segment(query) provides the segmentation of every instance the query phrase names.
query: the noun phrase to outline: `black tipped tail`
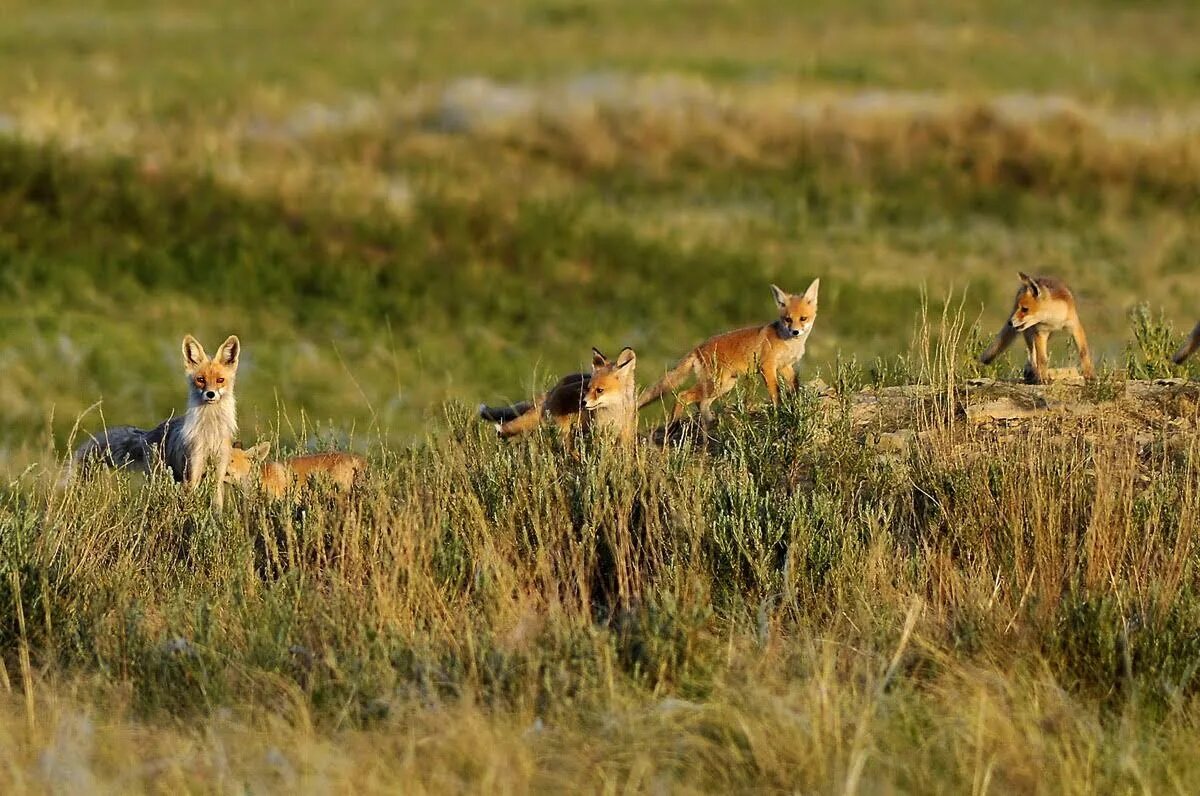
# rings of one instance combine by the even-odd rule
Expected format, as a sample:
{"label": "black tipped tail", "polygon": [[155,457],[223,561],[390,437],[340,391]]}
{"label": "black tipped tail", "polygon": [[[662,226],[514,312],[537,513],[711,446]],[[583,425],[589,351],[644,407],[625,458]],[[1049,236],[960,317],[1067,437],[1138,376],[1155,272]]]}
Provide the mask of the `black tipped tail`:
{"label": "black tipped tail", "polygon": [[496,423],[509,423],[532,408],[532,403],[525,401],[513,405],[497,406],[488,406],[482,403],[478,408],[478,414],[482,421]]}

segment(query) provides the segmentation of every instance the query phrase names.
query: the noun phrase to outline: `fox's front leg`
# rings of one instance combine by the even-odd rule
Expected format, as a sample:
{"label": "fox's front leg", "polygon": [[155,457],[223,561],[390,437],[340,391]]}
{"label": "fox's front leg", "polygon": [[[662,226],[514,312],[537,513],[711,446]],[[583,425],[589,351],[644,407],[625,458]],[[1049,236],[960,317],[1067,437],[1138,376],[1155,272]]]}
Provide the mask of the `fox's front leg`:
{"label": "fox's front leg", "polygon": [[1028,379],[1030,367],[1031,368],[1033,378],[1028,380],[1034,384],[1045,384],[1049,382],[1048,344],[1049,332],[1037,331],[1026,331],[1026,343],[1029,350],[1029,360],[1026,373]]}
{"label": "fox's front leg", "polygon": [[1023,373],[1026,383],[1033,384],[1039,384],[1043,382],[1042,374],[1038,371],[1036,341],[1036,333],[1031,330],[1024,330],[1023,336],[1027,351],[1027,359]]}
{"label": "fox's front leg", "polygon": [[188,489],[195,490],[198,486],[204,474],[207,463],[207,457],[203,454],[188,455],[185,466],[185,483]]}
{"label": "fox's front leg", "polygon": [[772,404],[777,406],[779,402],[778,371],[773,360],[764,360],[761,367],[761,374],[771,400]]}
{"label": "fox's front leg", "polygon": [[217,458],[215,478],[216,478],[216,489],[214,499],[215,505],[218,511],[223,510],[223,493],[226,474],[232,453],[231,452],[231,447],[226,447]]}
{"label": "fox's front leg", "polygon": [[783,365],[778,371],[779,376],[784,383],[789,385],[794,392],[799,392],[800,388],[800,378],[793,364]]}

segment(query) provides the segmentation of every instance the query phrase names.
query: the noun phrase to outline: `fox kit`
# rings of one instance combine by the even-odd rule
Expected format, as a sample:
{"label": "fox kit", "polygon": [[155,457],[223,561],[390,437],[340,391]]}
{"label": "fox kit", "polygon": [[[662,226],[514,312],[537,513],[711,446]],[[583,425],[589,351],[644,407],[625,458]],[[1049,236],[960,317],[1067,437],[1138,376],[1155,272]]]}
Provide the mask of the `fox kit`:
{"label": "fox kit", "polygon": [[1174,355],[1172,359],[1176,364],[1180,364],[1186,360],[1193,352],[1200,348],[1200,323],[1198,323],[1192,332],[1188,340]]}
{"label": "fox kit", "polygon": [[1025,371],[1026,382],[1043,385],[1048,379],[1048,339],[1052,332],[1067,329],[1072,335],[1077,347],[1084,376],[1089,379],[1094,377],[1094,370],[1085,333],[1078,315],[1074,296],[1062,281],[1048,277],[1032,277],[1020,272],[1022,284],[1016,295],[1011,316],[992,344],[980,357],[982,364],[989,364],[1010,345],[1020,332],[1024,337],[1028,355]]}
{"label": "fox kit", "polygon": [[595,427],[610,430],[623,442],[631,442],[636,432],[636,386],[635,381],[636,353],[630,348],[623,349],[615,361],[610,361],[598,350],[593,347],[593,368],[591,373],[575,373],[564,377],[546,393],[526,402],[522,402],[509,407],[479,407],[481,419],[495,422],[500,437],[508,438],[533,430],[544,422],[553,421],[563,429]]}
{"label": "fox kit", "polygon": [[796,386],[795,364],[804,356],[807,340],[813,328],[817,311],[819,279],[815,279],[802,295],[792,295],[771,284],[780,317],[764,326],[749,327],[714,336],[697,346],[657,383],[643,392],[638,401],[639,409],[679,386],[691,372],[697,380],[693,387],[678,394],[671,421],[678,420],[690,404],[699,402],[703,420],[707,423],[713,419],[712,405],[715,400],[731,390],[739,377],[756,371],[762,376],[772,402],[778,404],[778,380],[780,376]]}
{"label": "fox kit", "polygon": [[331,452],[303,455],[292,457],[282,462],[265,460],[270,448],[270,442],[263,442],[247,450],[234,447],[225,479],[232,484],[245,481],[257,467],[265,491],[273,498],[281,498],[296,481],[308,482],[323,476],[328,478],[335,486],[344,491],[348,491],[360,475],[367,470],[367,460],[363,457],[353,453]]}

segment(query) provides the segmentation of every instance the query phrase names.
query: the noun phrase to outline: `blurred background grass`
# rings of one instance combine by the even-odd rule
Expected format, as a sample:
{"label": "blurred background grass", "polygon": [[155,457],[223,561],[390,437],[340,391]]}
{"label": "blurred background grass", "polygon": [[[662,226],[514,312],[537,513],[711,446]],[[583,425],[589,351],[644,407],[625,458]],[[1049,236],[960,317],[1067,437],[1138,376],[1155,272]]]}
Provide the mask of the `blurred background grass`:
{"label": "blurred background grass", "polygon": [[0,466],[15,472],[61,446],[80,412],[100,399],[105,422],[151,424],[181,406],[177,340],[190,331],[210,345],[234,331],[247,343],[240,406],[248,438],[275,427],[302,446],[313,441],[301,424],[403,444],[419,438],[444,401],[517,400],[551,376],[584,364],[589,347],[639,349],[643,382],[710,332],[771,319],[768,281],[796,290],[822,277],[822,310],[805,370],[828,376],[839,356],[865,367],[906,351],[924,292],[934,308],[952,295],[989,336],[1003,319],[1018,269],[1058,274],[1075,286],[1098,353],[1116,363],[1129,343],[1128,310],[1144,301],[1181,329],[1197,314],[1195,214],[1200,173],[1200,12],[1190,3],[1015,3],[548,2],[203,4],[103,2],[87,6],[17,0],[0,25],[0,361]]}

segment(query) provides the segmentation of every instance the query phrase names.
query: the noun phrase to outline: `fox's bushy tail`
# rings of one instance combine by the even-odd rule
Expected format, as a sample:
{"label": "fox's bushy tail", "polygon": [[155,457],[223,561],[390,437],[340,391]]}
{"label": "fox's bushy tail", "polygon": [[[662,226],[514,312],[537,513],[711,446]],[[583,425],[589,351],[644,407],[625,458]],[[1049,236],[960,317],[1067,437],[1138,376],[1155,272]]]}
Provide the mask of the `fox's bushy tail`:
{"label": "fox's bushy tail", "polygon": [[534,402],[528,401],[523,401],[512,405],[496,406],[489,406],[481,403],[478,409],[479,418],[485,421],[495,423],[507,423],[526,413],[534,406]]}
{"label": "fox's bushy tail", "polygon": [[683,381],[694,367],[698,358],[695,351],[686,356],[658,382],[641,393],[638,398],[638,410],[657,399],[665,393],[676,389]]}
{"label": "fox's bushy tail", "polygon": [[98,466],[119,469],[131,467],[146,467],[148,459],[148,448],[147,435],[151,432],[132,426],[115,426],[87,436],[84,442],[78,446],[66,464],[58,482],[58,488],[66,488],[80,472]]}
{"label": "fox's bushy tail", "polygon": [[1174,355],[1173,360],[1176,364],[1180,364],[1190,356],[1194,352],[1200,348],[1200,323],[1198,323],[1192,332],[1188,340]]}

